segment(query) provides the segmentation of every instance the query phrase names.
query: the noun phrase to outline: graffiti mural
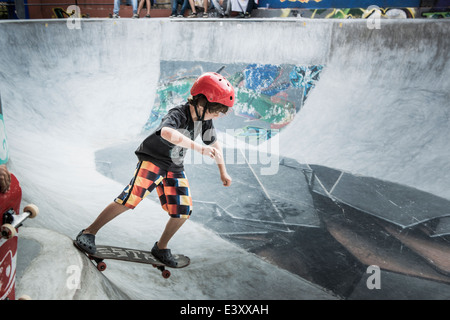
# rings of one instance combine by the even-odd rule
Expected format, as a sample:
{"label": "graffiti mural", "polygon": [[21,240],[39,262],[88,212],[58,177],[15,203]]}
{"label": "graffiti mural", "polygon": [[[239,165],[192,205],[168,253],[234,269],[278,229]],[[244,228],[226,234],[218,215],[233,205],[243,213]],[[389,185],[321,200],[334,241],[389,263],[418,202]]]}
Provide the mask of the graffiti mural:
{"label": "graffiti mural", "polygon": [[423,12],[421,13],[422,17],[435,19],[450,18],[450,10],[448,11],[435,11]]}
{"label": "graffiti mural", "polygon": [[[270,138],[290,123],[301,109],[313,89],[319,80],[323,65],[230,64],[226,65],[222,73],[235,88],[236,103],[233,108],[233,113],[217,120],[216,124],[217,130],[235,129],[236,134],[247,137],[252,137],[251,142],[259,143]],[[149,118],[144,127],[144,131],[154,130],[169,109],[185,102],[190,94],[190,89],[197,77],[204,72],[211,71],[216,71],[223,66],[219,64],[195,62],[167,62],[161,61],[161,73],[154,105],[151,111]]]}
{"label": "graffiti mural", "polygon": [[9,5],[5,2],[0,2],[0,19],[8,19],[8,10],[7,5]]}
{"label": "graffiti mural", "polygon": [[419,10],[416,8],[388,8],[370,7],[368,8],[335,8],[313,9],[282,9],[281,11],[271,10],[261,10],[256,12],[254,16],[263,17],[298,17],[314,19],[366,19],[373,15],[378,10],[382,19],[399,19],[431,17],[445,17],[446,12],[433,13],[435,14],[428,13],[424,13],[423,10]]}
{"label": "graffiti mural", "polygon": [[407,19],[428,18],[435,19],[450,18],[450,8],[404,7],[380,7],[371,5],[367,7],[341,8],[332,7],[328,8],[284,8],[280,10],[256,10],[252,15],[256,17],[264,17],[268,18],[279,17],[283,18],[290,17],[299,17],[313,19],[367,19],[376,13],[380,15],[381,19]]}
{"label": "graffiti mural", "polygon": [[324,18],[331,19],[335,18],[338,19],[361,18],[366,19],[373,15],[379,9],[382,18],[393,18],[397,19],[402,18],[404,19],[409,18],[415,18],[416,10],[413,8],[403,8],[399,9],[395,8],[386,8],[370,7],[368,8],[358,8],[336,9],[320,9],[310,10],[311,15],[310,18]]}

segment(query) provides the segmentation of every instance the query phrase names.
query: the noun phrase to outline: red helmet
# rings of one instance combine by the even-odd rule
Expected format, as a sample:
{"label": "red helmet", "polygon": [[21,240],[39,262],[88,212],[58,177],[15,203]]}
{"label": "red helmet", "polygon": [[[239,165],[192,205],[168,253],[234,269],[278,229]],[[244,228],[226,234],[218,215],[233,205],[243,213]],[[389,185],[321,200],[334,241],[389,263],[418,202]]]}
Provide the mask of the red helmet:
{"label": "red helmet", "polygon": [[221,75],[217,73],[211,72],[206,72],[199,77],[195,82],[192,87],[190,92],[193,97],[199,94],[203,94],[209,102],[219,103],[231,108],[233,106],[235,98],[234,89],[227,79]]}

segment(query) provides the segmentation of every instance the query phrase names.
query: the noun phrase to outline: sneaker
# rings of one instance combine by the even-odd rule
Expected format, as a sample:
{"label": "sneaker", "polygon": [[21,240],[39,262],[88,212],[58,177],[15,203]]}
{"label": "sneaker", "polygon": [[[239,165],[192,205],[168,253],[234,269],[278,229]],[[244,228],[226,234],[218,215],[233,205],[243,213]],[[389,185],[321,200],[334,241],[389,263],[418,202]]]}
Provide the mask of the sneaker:
{"label": "sneaker", "polygon": [[95,239],[95,235],[91,234],[83,233],[84,229],[77,235],[76,239],[76,243],[79,248],[90,254],[94,254],[96,251]]}
{"label": "sneaker", "polygon": [[151,17],[150,14],[148,14],[144,17],[149,18]]}
{"label": "sneaker", "polygon": [[197,13],[196,12],[192,12],[188,17],[189,18],[196,18],[197,17]]}
{"label": "sneaker", "polygon": [[184,18],[184,16],[180,14],[176,17],[179,18]]}
{"label": "sneaker", "polygon": [[176,16],[177,15],[173,14],[168,17],[172,18],[175,18]]}
{"label": "sneaker", "polygon": [[204,18],[208,18],[209,16],[207,12],[204,12],[202,16]]}
{"label": "sneaker", "polygon": [[121,17],[117,14],[115,12],[112,16],[112,18],[119,18]]}
{"label": "sneaker", "polygon": [[138,19],[139,17],[139,15],[137,14],[133,14],[132,18],[134,19]]}
{"label": "sneaker", "polygon": [[170,249],[159,249],[156,242],[154,246],[151,251],[152,255],[166,265],[170,267],[177,267],[178,264],[173,257]]}

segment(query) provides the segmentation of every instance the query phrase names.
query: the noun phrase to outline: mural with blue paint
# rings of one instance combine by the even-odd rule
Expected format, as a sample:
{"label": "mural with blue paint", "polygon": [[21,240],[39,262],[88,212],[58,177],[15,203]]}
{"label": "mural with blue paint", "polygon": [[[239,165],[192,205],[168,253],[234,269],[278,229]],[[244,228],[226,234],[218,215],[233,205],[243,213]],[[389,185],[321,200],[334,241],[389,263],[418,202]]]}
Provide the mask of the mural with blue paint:
{"label": "mural with blue paint", "polygon": [[322,65],[316,65],[307,67],[303,66],[295,66],[291,72],[290,75],[291,84],[295,87],[300,88],[303,92],[303,102],[305,101],[308,94],[314,87],[316,83],[319,79],[320,72],[322,71],[323,67]]}
{"label": "mural with blue paint", "polygon": [[[215,121],[217,130],[235,129],[236,135],[247,137],[252,137],[252,142],[259,143],[272,137],[290,123],[301,109],[313,89],[319,80],[323,65],[259,64],[237,64],[226,65],[222,73],[235,88],[236,103],[233,107],[233,113]],[[148,120],[144,126],[143,131],[153,131],[170,108],[185,103],[190,94],[190,88],[198,76],[204,72],[218,70],[223,65],[212,63],[168,61],[162,61],[160,78],[154,105],[151,111]]]}
{"label": "mural with blue paint", "polygon": [[4,164],[8,162],[9,155],[8,150],[8,146],[7,142],[5,125],[3,115],[1,101],[1,95],[0,97],[0,164]]}

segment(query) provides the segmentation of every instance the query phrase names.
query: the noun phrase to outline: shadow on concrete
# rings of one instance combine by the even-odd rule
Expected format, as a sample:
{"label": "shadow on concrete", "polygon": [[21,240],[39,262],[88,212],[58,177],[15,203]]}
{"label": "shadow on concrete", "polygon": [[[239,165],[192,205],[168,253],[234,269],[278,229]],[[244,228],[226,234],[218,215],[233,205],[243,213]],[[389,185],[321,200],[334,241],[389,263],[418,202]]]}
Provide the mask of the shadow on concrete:
{"label": "shadow on concrete", "polygon": [[437,237],[430,224],[447,216],[450,201],[416,189],[377,179],[355,175],[323,166],[299,164],[296,160],[282,158],[276,175],[264,176],[259,174],[261,165],[237,164],[227,165],[228,171],[233,178],[233,186],[229,188],[217,188],[218,171],[214,166],[186,166],[192,189],[195,210],[191,219],[203,224],[225,238],[283,268],[325,288],[346,299],[448,299],[450,295],[450,274],[449,239],[445,236]]}

